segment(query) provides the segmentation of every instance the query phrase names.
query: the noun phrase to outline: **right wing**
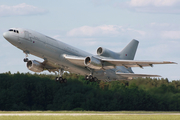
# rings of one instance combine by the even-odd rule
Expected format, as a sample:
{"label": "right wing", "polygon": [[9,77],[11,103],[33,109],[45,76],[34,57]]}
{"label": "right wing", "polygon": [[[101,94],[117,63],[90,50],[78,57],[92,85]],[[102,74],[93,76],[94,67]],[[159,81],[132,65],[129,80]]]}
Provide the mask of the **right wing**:
{"label": "right wing", "polygon": [[107,62],[113,64],[111,65],[119,66],[123,66],[127,68],[132,67],[140,67],[141,68],[149,66],[153,67],[153,64],[176,64],[178,63],[167,61],[159,61],[161,62],[157,61],[144,61],[130,60],[126,60],[112,59],[103,59],[105,58],[101,59],[103,62]]}
{"label": "right wing", "polygon": [[[106,69],[106,65],[112,68],[112,67],[119,66],[123,66],[127,68],[132,67],[139,67],[141,68],[149,66],[153,67],[153,64],[176,64],[178,63],[167,61],[146,61],[130,60],[121,60],[117,59],[105,58],[98,57],[96,56],[95,58],[102,62],[104,66],[103,65],[103,69]],[[84,64],[86,57],[82,57],[69,55],[64,55],[64,58],[71,62],[72,63],[79,66],[85,67],[86,65]],[[107,68],[108,70],[108,67]]]}

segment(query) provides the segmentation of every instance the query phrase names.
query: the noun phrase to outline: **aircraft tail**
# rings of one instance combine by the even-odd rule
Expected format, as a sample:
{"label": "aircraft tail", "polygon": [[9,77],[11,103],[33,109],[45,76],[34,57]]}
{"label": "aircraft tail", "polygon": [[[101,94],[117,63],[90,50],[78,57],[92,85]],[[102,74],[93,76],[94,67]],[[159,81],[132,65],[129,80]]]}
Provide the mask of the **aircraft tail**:
{"label": "aircraft tail", "polygon": [[127,60],[133,60],[135,56],[136,51],[138,46],[139,41],[138,41],[134,39],[119,53],[120,55],[120,59]]}

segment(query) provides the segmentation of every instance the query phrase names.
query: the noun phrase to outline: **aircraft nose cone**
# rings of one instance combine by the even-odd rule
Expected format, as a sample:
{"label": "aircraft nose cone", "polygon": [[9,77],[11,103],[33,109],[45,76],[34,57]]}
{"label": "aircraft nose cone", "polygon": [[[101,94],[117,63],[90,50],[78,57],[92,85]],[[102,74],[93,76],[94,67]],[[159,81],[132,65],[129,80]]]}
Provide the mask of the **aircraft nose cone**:
{"label": "aircraft nose cone", "polygon": [[5,32],[4,31],[3,36],[5,39],[8,39],[8,34],[9,33]]}

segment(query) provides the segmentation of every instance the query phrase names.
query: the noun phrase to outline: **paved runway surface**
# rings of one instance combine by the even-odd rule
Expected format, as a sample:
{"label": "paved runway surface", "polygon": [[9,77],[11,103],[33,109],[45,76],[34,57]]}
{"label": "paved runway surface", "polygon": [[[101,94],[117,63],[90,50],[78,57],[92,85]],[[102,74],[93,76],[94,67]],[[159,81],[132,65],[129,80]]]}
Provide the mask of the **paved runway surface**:
{"label": "paved runway surface", "polygon": [[180,115],[180,113],[151,113],[153,114],[149,113],[143,113],[135,114],[137,113],[133,114],[117,113],[0,113],[0,116],[83,116],[98,115]]}

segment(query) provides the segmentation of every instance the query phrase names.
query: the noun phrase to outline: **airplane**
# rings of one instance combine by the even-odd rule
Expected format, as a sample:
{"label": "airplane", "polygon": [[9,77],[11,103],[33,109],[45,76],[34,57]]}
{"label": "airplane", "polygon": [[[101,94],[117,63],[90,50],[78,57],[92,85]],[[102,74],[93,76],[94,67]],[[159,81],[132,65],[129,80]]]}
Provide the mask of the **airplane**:
{"label": "airplane", "polygon": [[[66,83],[67,79],[62,77],[65,70],[77,74],[84,75],[86,80],[88,80],[91,82],[99,80],[108,81],[126,80],[130,80],[136,77],[162,77],[158,75],[144,74],[136,74],[132,71],[131,67],[139,67],[141,68],[150,66],[151,68],[155,64],[176,64],[178,63],[167,61],[144,61],[134,60],[139,41],[134,39],[120,52],[114,52],[110,50],[100,46],[97,50],[97,55],[93,55],[89,53],[69,45],[60,41],[47,36],[29,29],[17,28],[10,28],[9,30],[3,33],[3,37],[9,42],[13,45],[22,50],[26,55],[24,61],[28,69],[34,72],[41,72],[47,70],[50,72],[58,72],[58,77],[55,78],[55,80],[61,83]],[[42,62],[35,60],[29,60],[28,57],[29,53],[45,60]]]}

